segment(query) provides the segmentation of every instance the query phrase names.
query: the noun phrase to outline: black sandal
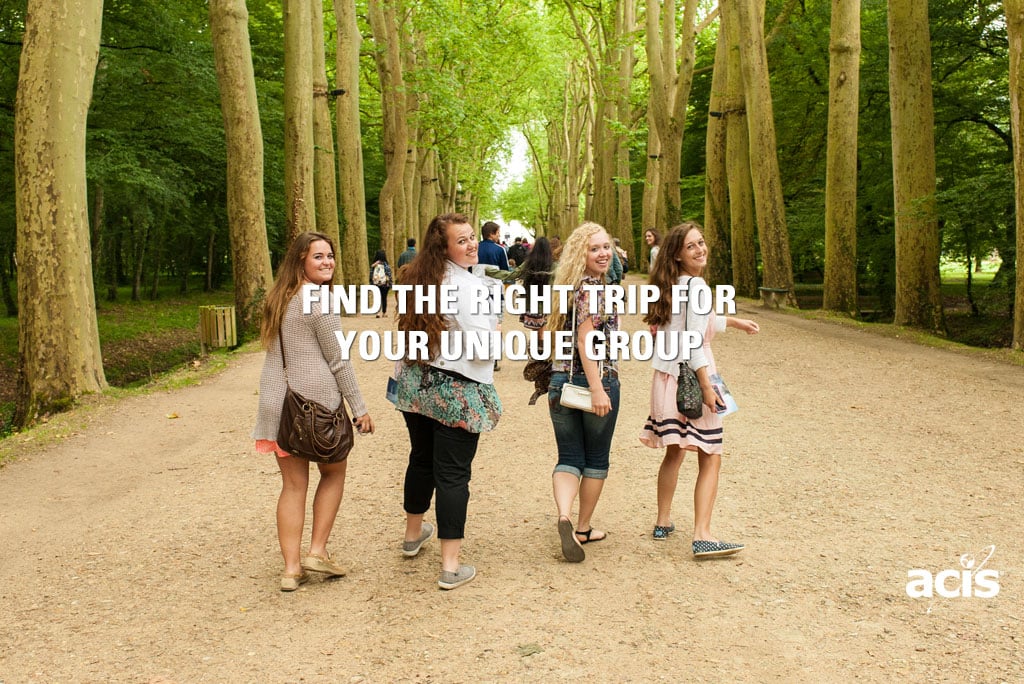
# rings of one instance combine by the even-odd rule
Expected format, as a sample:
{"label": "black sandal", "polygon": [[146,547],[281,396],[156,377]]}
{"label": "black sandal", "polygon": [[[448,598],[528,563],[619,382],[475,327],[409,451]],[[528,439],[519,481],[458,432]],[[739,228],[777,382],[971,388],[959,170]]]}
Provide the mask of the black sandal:
{"label": "black sandal", "polygon": [[604,532],[604,536],[597,538],[591,539],[591,535],[594,531],[594,528],[591,527],[590,529],[584,532],[579,530],[575,531],[575,534],[584,538],[583,540],[578,540],[581,545],[593,542],[598,542],[603,540],[607,538],[608,534],[607,532]]}

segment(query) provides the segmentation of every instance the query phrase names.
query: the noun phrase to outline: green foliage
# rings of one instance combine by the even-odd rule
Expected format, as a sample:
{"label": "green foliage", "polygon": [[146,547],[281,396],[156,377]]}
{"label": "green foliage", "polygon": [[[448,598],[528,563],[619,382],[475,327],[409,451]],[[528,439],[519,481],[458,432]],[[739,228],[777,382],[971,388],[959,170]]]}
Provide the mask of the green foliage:
{"label": "green foliage", "polygon": [[536,190],[536,175],[531,171],[520,181],[509,184],[497,197],[496,204],[502,217],[507,221],[518,221],[527,229],[535,231],[535,234],[542,234],[538,230],[537,219],[540,208],[540,198]]}
{"label": "green foliage", "polygon": [[[155,293],[165,304],[178,291],[207,285],[192,275],[206,271],[214,288],[231,276],[226,219],[224,136],[205,5],[138,0],[105,0],[101,51],[88,123],[87,169],[91,201],[103,193],[105,211],[95,241],[98,295],[125,301],[137,270],[147,289],[162,275]],[[584,63],[585,54],[562,0],[409,0],[401,17],[408,46],[415,46],[415,61],[405,73],[408,92],[419,94],[419,108],[413,115],[423,142],[457,168],[462,191],[473,193],[482,216],[497,213],[533,227],[545,201],[532,173],[497,194],[493,189],[509,150],[509,131],[516,126],[528,134],[547,173],[546,126],[561,119],[568,65]],[[1001,3],[930,0],[929,5],[935,112],[937,195],[944,257],[960,262],[996,252],[1005,263],[990,285],[977,284],[975,302],[983,312],[1005,316],[1012,302],[1015,249],[1014,199],[1007,78],[1008,50]],[[765,25],[771,31],[783,5],[793,9],[768,46],[778,149],[794,270],[797,280],[820,283],[823,267],[830,5],[823,0],[768,3]],[[858,182],[858,272],[862,291],[883,312],[892,310],[895,276],[886,2],[867,0],[862,5]],[[248,4],[250,37],[264,144],[266,219],[274,266],[285,249],[283,67],[283,13],[281,0]],[[0,1],[0,273],[14,283],[13,112],[26,1]],[[703,217],[705,139],[717,27],[713,21],[698,35],[694,78],[683,141],[681,190],[685,215]],[[380,97],[369,29],[360,17],[364,37],[360,101],[369,251],[379,240],[378,195],[384,180]],[[631,254],[642,248],[641,204],[646,155],[648,80],[641,3],[637,29],[631,37],[636,62],[630,96],[634,113],[629,126],[634,232]],[[609,3],[571,3],[596,49],[612,15]],[[324,16],[328,74],[334,80],[334,9],[327,4]],[[702,0],[698,14],[703,17],[715,3]]]}

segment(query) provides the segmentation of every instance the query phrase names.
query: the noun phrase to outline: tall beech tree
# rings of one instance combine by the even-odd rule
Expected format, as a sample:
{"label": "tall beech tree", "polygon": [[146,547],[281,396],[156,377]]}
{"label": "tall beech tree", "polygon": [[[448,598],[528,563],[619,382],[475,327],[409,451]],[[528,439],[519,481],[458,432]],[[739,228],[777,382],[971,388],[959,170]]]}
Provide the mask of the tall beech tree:
{"label": "tall beech tree", "polygon": [[607,5],[584,6],[586,19],[576,9],[577,3],[565,0],[565,6],[578,40],[586,55],[590,88],[589,98],[593,108],[591,120],[591,188],[588,194],[585,212],[586,218],[604,225],[612,235],[630,241],[632,233],[632,211],[628,181],[630,176],[628,137],[632,117],[629,102],[629,88],[632,77],[633,59],[632,34],[635,28],[636,0],[618,0]]}
{"label": "tall beech tree", "polygon": [[763,269],[763,286],[788,290],[786,302],[793,307],[797,304],[793,289],[792,262],[789,245],[777,152],[774,120],[760,0],[737,0],[740,37],[740,50],[750,142],[751,168]]}
{"label": "tall beech tree", "polygon": [[[325,59],[323,0],[309,0],[311,19],[312,100],[313,156],[313,169],[315,212],[315,221],[318,231],[330,236],[339,250],[341,249],[339,235],[336,173],[333,130],[328,95],[328,86]],[[338,281],[344,281],[344,262],[339,258],[340,267],[337,275]]]}
{"label": "tall beech tree", "polygon": [[755,211],[751,167],[751,152],[748,113],[745,100],[740,41],[739,10],[736,1],[730,0],[723,5],[721,15],[727,46],[726,77],[725,94],[722,100],[722,113],[726,127],[726,162],[729,198],[730,248],[733,284],[738,294],[749,297],[757,297],[757,264]]}
{"label": "tall beech tree", "polygon": [[706,276],[709,282],[715,284],[730,282],[729,247],[728,191],[726,169],[726,130],[724,109],[722,105],[727,77],[727,46],[725,36],[724,23],[720,22],[718,32],[713,70],[705,148],[706,169],[705,176],[705,190],[704,233],[710,255]]}
{"label": "tall beech tree", "polygon": [[221,99],[221,105],[227,149],[227,212],[230,238],[237,321],[241,335],[258,330],[261,319],[263,298],[273,279],[268,246],[264,202],[263,167],[263,141],[252,60],[248,27],[248,13],[244,0],[209,0],[210,29]]}
{"label": "tall beech tree", "polygon": [[856,239],[857,167],[857,138],[859,94],[860,36],[860,0],[832,0],[830,43],[828,138],[825,208],[825,262],[823,308],[854,316],[858,314]]}
{"label": "tall beech tree", "polygon": [[1014,316],[1012,347],[1019,350],[1024,348],[1024,273],[1021,265],[1024,260],[1024,72],[1024,62],[1022,58],[1024,50],[1024,0],[1004,0],[1010,56],[1009,67],[1011,123],[1012,127],[1015,189],[1016,261],[1016,274]]}
{"label": "tall beech tree", "polygon": [[383,138],[386,178],[379,195],[380,211],[380,248],[384,250],[392,262],[396,256],[396,235],[406,216],[405,177],[407,156],[409,149],[409,134],[407,116],[406,90],[401,52],[401,34],[396,3],[369,0],[367,12],[375,43],[374,56],[380,83],[383,114]]}
{"label": "tall beech tree", "polygon": [[82,395],[106,388],[99,341],[91,265],[85,155],[86,123],[98,57],[102,16],[102,0],[30,0],[27,8],[15,107],[15,157],[19,330],[18,345],[19,367],[15,423],[24,427],[41,415],[62,408]]}
{"label": "tall beech tree", "polygon": [[300,233],[316,229],[314,182],[313,76],[311,0],[283,0],[284,20],[284,62],[285,164],[284,175],[285,183],[286,223],[289,243]]}
{"label": "tall beech tree", "polygon": [[923,0],[888,0],[889,76],[895,218],[896,269],[896,300],[895,323],[944,332],[944,324],[939,271],[940,245],[935,193],[936,184],[931,60],[927,2]]}
{"label": "tall beech tree", "polygon": [[682,144],[695,60],[695,31],[698,0],[685,0],[682,22],[678,30],[680,43],[677,47],[676,0],[646,0],[646,47],[650,83],[649,110],[658,139],[657,154],[649,152],[653,146],[649,144],[648,164],[657,164],[659,168],[654,175],[658,186],[646,188],[646,192],[654,192],[658,198],[655,225],[665,227],[673,226],[682,219],[680,187]]}
{"label": "tall beech tree", "polygon": [[336,67],[336,88],[335,93],[338,151],[338,175],[344,223],[341,246],[345,283],[350,284],[369,283],[369,271],[362,138],[359,106],[360,90],[360,71],[359,58],[362,39],[358,26],[354,0],[336,0],[334,6],[337,28]]}

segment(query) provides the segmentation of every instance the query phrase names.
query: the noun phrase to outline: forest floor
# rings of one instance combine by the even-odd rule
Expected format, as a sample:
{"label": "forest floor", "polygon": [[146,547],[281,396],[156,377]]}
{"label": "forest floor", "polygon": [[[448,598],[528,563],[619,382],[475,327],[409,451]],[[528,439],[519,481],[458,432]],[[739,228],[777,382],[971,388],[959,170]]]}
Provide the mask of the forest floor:
{"label": "forest floor", "polygon": [[[594,520],[609,539],[586,547],[587,560],[574,565],[561,560],[550,480],[556,452],[545,406],[526,406],[532,385],[521,379],[522,362],[505,361],[495,381],[506,410],[497,430],[482,437],[475,465],[463,561],[477,565],[476,581],[449,593],[438,590],[439,550],[435,539],[413,560],[400,555],[402,480],[408,445],[403,422],[383,397],[390,362],[357,362],[357,373],[378,433],[359,437],[350,459],[347,489],[329,548],[353,568],[346,578],[313,581],[290,595],[277,590],[281,564],[273,518],[280,477],[271,457],[255,455],[250,441],[262,353],[234,354],[226,370],[192,387],[125,398],[85,412],[73,435],[51,444],[20,434],[20,457],[0,470],[0,682],[335,682],[622,681],[1023,681],[1024,451],[1024,368],[956,350],[942,350],[741,303],[740,314],[760,321],[762,334],[751,337],[733,331],[716,337],[716,359],[741,408],[725,420],[727,445],[713,527],[720,538],[747,543],[746,551],[723,560],[697,562],[689,551],[695,459],[684,463],[673,512],[680,531],[666,541],[651,540],[659,454],[636,439],[647,413],[650,366],[645,361],[622,364],[622,404],[612,455],[612,469]],[[910,570],[958,571],[972,563],[999,572],[997,597],[910,598],[906,590]],[[344,319],[350,329],[383,329],[392,322],[367,316]],[[628,316],[623,328],[640,330],[639,318]],[[944,585],[954,591],[964,580],[956,576]]]}

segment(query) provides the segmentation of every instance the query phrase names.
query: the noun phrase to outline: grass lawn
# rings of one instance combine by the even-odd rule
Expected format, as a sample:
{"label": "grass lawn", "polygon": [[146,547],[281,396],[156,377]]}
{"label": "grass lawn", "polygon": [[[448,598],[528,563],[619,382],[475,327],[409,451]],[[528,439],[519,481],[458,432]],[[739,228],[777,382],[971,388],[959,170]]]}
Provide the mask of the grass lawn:
{"label": "grass lawn", "polygon": [[[195,290],[185,295],[179,294],[176,282],[161,289],[157,300],[142,299],[136,302],[130,300],[131,289],[127,287],[119,289],[117,302],[99,301],[97,309],[97,321],[107,383],[115,387],[130,387],[149,381],[159,374],[182,365],[200,355],[198,328],[199,307],[205,305],[234,305],[234,297],[230,284],[211,292],[201,291],[201,281],[197,280]],[[0,434],[6,434],[12,416],[17,379],[18,335],[18,320],[13,317],[2,317],[0,321]]]}

